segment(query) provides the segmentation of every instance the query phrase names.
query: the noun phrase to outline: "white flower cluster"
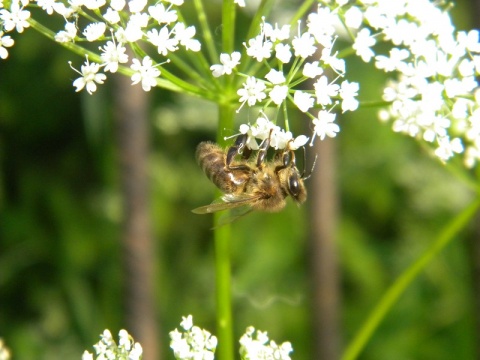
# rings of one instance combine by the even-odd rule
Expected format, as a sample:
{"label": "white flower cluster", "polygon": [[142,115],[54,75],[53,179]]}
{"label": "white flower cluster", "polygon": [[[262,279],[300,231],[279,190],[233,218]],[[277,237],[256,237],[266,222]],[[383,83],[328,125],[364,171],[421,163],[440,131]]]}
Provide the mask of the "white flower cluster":
{"label": "white flower cluster", "polygon": [[10,35],[5,35],[9,32],[15,30],[19,33],[23,33],[24,29],[29,27],[28,19],[30,18],[30,12],[24,8],[29,4],[29,0],[12,0],[9,9],[5,9],[4,6],[3,1],[0,1],[0,59],[5,59],[9,56],[7,48],[14,46],[14,41]]}
{"label": "white flower cluster", "polygon": [[[353,47],[358,55],[367,63],[374,57],[376,69],[395,74],[395,80],[390,80],[384,91],[383,99],[391,103],[387,110],[380,113],[383,120],[392,120],[394,131],[408,134],[433,144],[436,155],[445,162],[456,153],[464,153],[464,162],[467,167],[473,167],[480,158],[480,90],[476,78],[480,73],[480,47],[478,31],[457,32],[452,24],[447,8],[438,7],[442,2],[433,2],[426,0],[358,0],[353,4],[343,4],[342,10],[344,21],[356,32]],[[391,44],[388,54],[376,55],[371,48],[380,40]]]}
{"label": "white flower cluster", "polygon": [[279,345],[274,341],[269,339],[266,332],[257,331],[255,335],[255,329],[252,327],[248,327],[245,334],[240,338],[240,354],[242,360],[290,360],[290,353],[294,351],[290,342],[285,342]]}
{"label": "white flower cluster", "polygon": [[122,329],[119,333],[119,341],[118,346],[113,339],[110,331],[107,328],[100,337],[101,339],[98,343],[93,346],[94,347],[96,356],[86,350],[82,356],[82,360],[104,360],[108,359],[117,360],[141,360],[143,351],[141,345],[138,343],[134,342],[133,338],[129,335],[127,331]]}
{"label": "white flower cluster", "polygon": [[[140,42],[145,42],[154,46],[158,55],[166,56],[182,47],[187,50],[196,52],[200,50],[200,42],[194,38],[196,31],[194,26],[187,26],[178,19],[177,7],[183,4],[184,0],[160,0],[149,6],[147,0],[68,0],[67,5],[63,2],[52,0],[13,0],[8,8],[2,8],[3,1],[0,6],[0,57],[5,59],[8,55],[6,48],[14,44],[10,36],[4,36],[5,32],[15,29],[20,32],[29,25],[30,12],[24,9],[30,4],[38,6],[50,15],[61,15],[65,20],[64,29],[56,33],[55,40],[61,43],[99,43],[104,45],[98,47],[101,63],[90,62],[88,57],[78,73],[82,76],[73,83],[77,92],[85,88],[90,94],[97,90],[96,84],[103,84],[106,78],[105,74],[98,71],[114,73],[118,70],[120,64],[130,63],[130,69],[134,71],[131,77],[133,84],[141,83],[143,90],[148,91],[157,84],[156,79],[162,74],[158,68],[163,63],[155,63],[150,56],[141,51],[143,55],[140,59],[134,58],[130,61],[125,44],[130,43],[139,48]],[[90,50],[96,55],[96,51]]]}
{"label": "white flower cluster", "polygon": [[[303,146],[307,143],[308,139],[305,135],[301,135],[293,139],[293,135],[290,131],[286,131],[270,121],[264,113],[261,113],[254,125],[246,124],[242,124],[240,127],[240,133],[248,136],[247,137],[246,145],[249,149],[258,150],[259,146],[256,139],[262,141],[269,138],[270,142],[269,147],[275,148],[275,150],[287,148],[291,150],[295,150]],[[237,136],[238,134],[232,136]]]}
{"label": "white flower cluster", "polygon": [[[323,140],[326,136],[335,137],[340,127],[334,122],[336,115],[332,110],[339,104],[343,112],[356,110],[358,106],[357,96],[359,88],[358,83],[342,80],[345,75],[345,63],[333,49],[336,37],[334,24],[338,19],[337,15],[327,7],[319,7],[317,11],[308,15],[305,29],[301,30],[301,22],[298,23],[298,32],[292,36],[290,25],[270,24],[264,20],[258,35],[244,43],[247,57],[244,61],[248,65],[253,58],[258,62],[267,63],[268,72],[259,71],[258,75],[235,73],[247,79],[237,92],[241,104],[239,110],[246,104],[251,107],[259,104],[266,108],[273,103],[279,107],[289,101],[302,112],[307,114],[313,121],[314,132]],[[234,70],[242,61],[240,51],[230,54],[220,54],[220,64],[211,65],[212,74],[216,77],[233,74]],[[305,82],[310,82],[314,90],[304,90]],[[315,107],[320,108],[316,117],[309,112]],[[333,70],[335,78],[325,73],[327,69]],[[254,65],[250,68],[262,69]]]}
{"label": "white flower cluster", "polygon": [[191,315],[182,318],[180,325],[185,332],[181,332],[176,329],[170,332],[170,339],[171,337],[170,348],[173,350],[175,358],[181,360],[194,360],[198,359],[205,360],[214,360],[214,354],[217,344],[217,338],[209,333],[209,332],[193,325],[193,319]]}

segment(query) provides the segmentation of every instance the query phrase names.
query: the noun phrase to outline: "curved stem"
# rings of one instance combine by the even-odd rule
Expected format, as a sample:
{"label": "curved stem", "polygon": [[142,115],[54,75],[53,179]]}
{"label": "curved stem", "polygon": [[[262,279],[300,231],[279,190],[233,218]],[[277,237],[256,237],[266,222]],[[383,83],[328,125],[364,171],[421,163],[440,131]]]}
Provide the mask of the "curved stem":
{"label": "curved stem", "polygon": [[346,349],[341,359],[344,360],[351,360],[356,359],[383,319],[406,289],[433,258],[451,242],[455,237],[468,223],[479,209],[480,205],[480,198],[478,198],[454,218],[446,225],[437,238],[423,254],[401,274],[385,293],[355,336]]}

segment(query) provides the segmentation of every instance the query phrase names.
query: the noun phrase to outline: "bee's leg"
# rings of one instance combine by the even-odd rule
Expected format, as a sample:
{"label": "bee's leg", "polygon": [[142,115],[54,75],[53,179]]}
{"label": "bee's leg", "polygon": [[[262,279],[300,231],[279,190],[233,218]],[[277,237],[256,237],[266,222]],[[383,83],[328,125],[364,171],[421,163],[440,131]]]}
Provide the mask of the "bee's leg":
{"label": "bee's leg", "polygon": [[275,171],[277,173],[281,170],[285,169],[289,166],[295,166],[295,154],[293,150],[289,150],[285,149],[280,155],[281,156],[282,164],[278,166],[276,166]]}
{"label": "bee's leg", "polygon": [[256,164],[257,168],[261,168],[263,165],[265,158],[267,154],[268,149],[270,145],[270,135],[269,137],[263,140],[259,146],[259,149],[257,155],[257,160]]}
{"label": "bee's leg", "polygon": [[227,150],[225,168],[226,166],[227,171],[234,170],[242,170],[249,171],[252,169],[246,165],[237,165],[233,166],[231,165],[234,159],[237,154],[242,154],[245,158],[246,153],[250,154],[252,152],[246,147],[246,143],[248,138],[247,134],[243,134],[238,136],[234,144]]}

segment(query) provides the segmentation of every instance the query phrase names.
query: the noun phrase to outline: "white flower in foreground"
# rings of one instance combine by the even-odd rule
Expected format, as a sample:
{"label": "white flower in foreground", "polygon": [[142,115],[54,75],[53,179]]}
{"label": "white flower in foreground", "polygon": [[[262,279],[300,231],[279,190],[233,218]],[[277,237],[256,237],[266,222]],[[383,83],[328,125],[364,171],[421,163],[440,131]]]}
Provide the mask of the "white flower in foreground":
{"label": "white flower in foreground", "polygon": [[201,45],[199,41],[193,38],[196,32],[195,26],[186,27],[184,23],[178,22],[174,28],[175,38],[179,41],[180,45],[184,46],[186,50],[191,50],[197,52],[201,50]]}
{"label": "white flower in foreground", "polygon": [[166,8],[163,4],[160,3],[153,6],[149,6],[148,11],[148,12],[152,18],[156,20],[159,24],[166,23],[164,24],[169,24],[177,21],[178,20],[178,16],[176,10],[171,10],[170,8]]}
{"label": "white flower in foreground", "polygon": [[303,71],[303,75],[309,78],[314,78],[321,75],[324,71],[322,67],[319,66],[319,61],[314,61],[310,63],[305,63]]}
{"label": "white flower in foreground", "polygon": [[126,49],[121,43],[116,45],[114,41],[108,41],[104,47],[99,47],[102,52],[101,56],[104,62],[105,67],[105,71],[110,71],[108,72],[115,73],[118,69],[119,63],[126,63],[128,60],[128,56],[126,53]]}
{"label": "white flower in foreground", "polygon": [[464,149],[461,141],[458,137],[450,141],[449,137],[438,138],[438,147],[435,151],[435,155],[439,157],[442,161],[446,161],[452,157],[456,153],[462,153]]}
{"label": "white flower in foreground", "polygon": [[273,102],[277,105],[279,105],[286,99],[288,94],[288,90],[289,90],[287,85],[275,85],[271,91],[269,92],[269,96]]}
{"label": "white flower in foreground", "polygon": [[272,47],[273,46],[272,41],[266,40],[262,28],[262,33],[253,38],[248,41],[248,47],[244,42],[244,46],[246,46],[247,51],[247,55],[251,57],[256,59],[258,62],[262,62],[264,59],[268,59],[271,55]]}
{"label": "white flower in foreground", "polygon": [[68,22],[68,20],[65,24],[65,30],[62,30],[58,32],[55,36],[55,40],[58,42],[63,43],[75,41],[74,40],[77,34],[77,28],[75,23],[73,22]]}
{"label": "white flower in foreground", "polygon": [[102,22],[98,22],[96,23],[92,23],[87,26],[83,32],[83,34],[86,38],[88,42],[89,41],[92,42],[97,40],[101,37],[102,37],[106,29],[106,24]]}
{"label": "white flower in foreground", "polygon": [[291,343],[287,342],[278,345],[273,341],[268,342],[269,340],[266,332],[257,331],[256,335],[254,327],[248,327],[245,334],[240,338],[240,355],[242,360],[268,360],[272,359],[279,360],[290,360],[290,354],[293,350]]}
{"label": "white flower in foreground", "polygon": [[195,359],[204,360],[214,360],[214,354],[217,344],[217,338],[207,331],[193,325],[193,319],[191,315],[182,318],[181,327],[185,331],[181,332],[176,329],[169,334],[171,339],[170,346],[174,353],[175,358],[179,360]]}
{"label": "white flower in foreground", "polygon": [[317,49],[315,45],[315,38],[306,32],[301,35],[296,37],[292,40],[292,44],[294,51],[295,56],[299,56],[300,58],[304,59],[314,54]]}
{"label": "white flower in foreground", "polygon": [[332,97],[337,96],[340,87],[338,84],[330,83],[329,84],[327,76],[321,76],[314,84],[315,94],[317,99],[317,103],[323,106],[329,105],[333,103]]}
{"label": "white flower in foreground", "polygon": [[0,32],[0,58],[2,59],[6,59],[8,56],[8,50],[5,48],[10,47],[11,47],[14,45],[14,41],[9,35],[5,35],[4,37],[4,33],[1,30]]}
{"label": "white flower in foreground", "polygon": [[265,89],[267,88],[263,82],[259,81],[254,77],[250,76],[243,85],[243,88],[238,90],[237,93],[240,97],[239,101],[242,103],[242,106],[247,102],[249,106],[254,106],[256,103],[261,101],[266,98]]}
{"label": "white flower in foreground", "polygon": [[355,99],[356,96],[358,96],[359,84],[355,82],[350,82],[346,80],[342,82],[339,91],[339,95],[342,99],[342,103],[341,107],[343,112],[348,111],[353,111],[357,109],[359,104],[358,100]]}
{"label": "white flower in foreground", "polygon": [[29,19],[31,15],[29,11],[23,9],[18,0],[13,0],[11,4],[10,11],[6,9],[0,9],[0,18],[3,22],[3,27],[7,32],[15,29],[19,33],[23,33],[24,29],[29,27],[28,19]]}
{"label": "white flower in foreground", "polygon": [[288,44],[279,43],[275,45],[275,50],[276,58],[285,64],[289,62],[292,56],[291,48],[289,44]]}
{"label": "white flower in foreground", "polygon": [[102,73],[98,73],[100,65],[96,63],[89,63],[87,56],[86,62],[81,66],[81,72],[72,67],[71,62],[69,62],[72,69],[81,75],[81,77],[76,79],[73,84],[76,88],[76,92],[80,92],[84,87],[90,95],[97,90],[97,84],[103,84],[106,79],[106,75]]}
{"label": "white flower in foreground", "polygon": [[355,51],[356,49],[356,54],[361,57],[364,62],[369,62],[375,54],[370,48],[375,45],[376,41],[374,37],[370,34],[370,29],[363,28],[363,29],[359,31],[352,46]]}
{"label": "white flower in foreground", "polygon": [[[100,336],[101,340],[92,347],[94,347],[97,360],[116,359],[142,360],[143,350],[140,344],[134,341],[131,335],[129,335],[127,331],[123,329],[119,331],[119,341],[117,345],[108,329],[106,329]],[[93,360],[95,355],[85,350],[82,356],[82,360]]]}
{"label": "white flower in foreground", "polygon": [[161,73],[159,69],[156,68],[156,65],[153,65],[153,62],[149,56],[145,56],[141,62],[137,59],[133,59],[132,62],[131,69],[135,71],[131,78],[132,80],[132,84],[136,84],[140,82],[144,91],[150,91],[151,88],[156,86],[156,78],[160,76]]}
{"label": "white flower in foreground", "polygon": [[[314,125],[314,133],[319,136],[322,141],[327,136],[332,138],[336,136],[336,133],[340,131],[339,127],[335,122],[336,114],[323,110],[318,112],[318,117],[312,121]],[[313,143],[314,138],[313,136],[311,144]]]}
{"label": "white flower in foreground", "polygon": [[173,52],[178,50],[178,39],[170,37],[172,34],[167,27],[164,27],[159,30],[157,29],[153,29],[147,32],[147,38],[150,43],[157,47],[158,53],[164,56],[167,56],[169,52]]}
{"label": "white flower in foreground", "polygon": [[222,53],[220,56],[220,60],[221,64],[215,64],[210,67],[214,77],[218,77],[225,74],[230,75],[235,67],[240,63],[241,53],[236,51],[231,54]]}
{"label": "white flower in foreground", "polygon": [[53,0],[37,0],[37,4],[49,15],[52,15],[54,10],[55,1]]}
{"label": "white flower in foreground", "polygon": [[138,13],[142,11],[145,7],[146,6],[148,1],[146,0],[132,0],[128,1],[129,10],[133,13]]}
{"label": "white flower in foreground", "polygon": [[313,107],[314,103],[314,98],[309,94],[308,93],[297,90],[294,95],[294,101],[295,105],[299,108],[299,110],[303,112],[307,112],[309,109]]}

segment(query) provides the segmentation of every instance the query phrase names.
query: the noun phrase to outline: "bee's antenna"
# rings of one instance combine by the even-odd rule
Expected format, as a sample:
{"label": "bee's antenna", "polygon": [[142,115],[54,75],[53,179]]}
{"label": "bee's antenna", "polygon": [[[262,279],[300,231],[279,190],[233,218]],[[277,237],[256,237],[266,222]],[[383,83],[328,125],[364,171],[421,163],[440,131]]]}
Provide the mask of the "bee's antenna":
{"label": "bee's antenna", "polygon": [[312,176],[316,163],[318,155],[316,153],[315,156],[314,161],[311,169],[309,174],[306,176],[305,176],[306,158],[306,151],[305,146],[303,146],[304,158],[304,168],[301,177],[302,180],[306,180],[310,178]]}

